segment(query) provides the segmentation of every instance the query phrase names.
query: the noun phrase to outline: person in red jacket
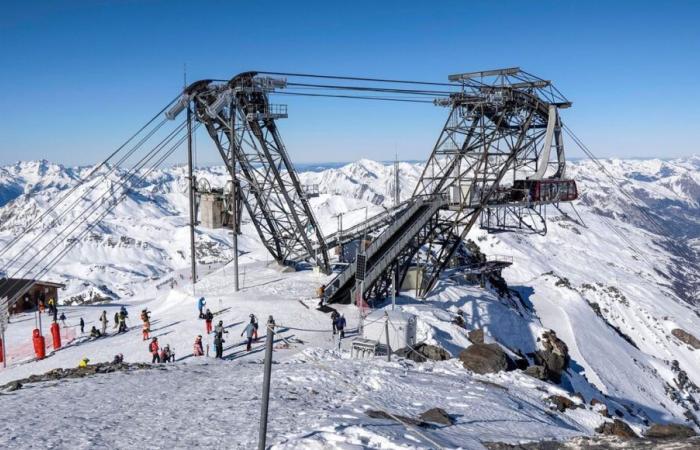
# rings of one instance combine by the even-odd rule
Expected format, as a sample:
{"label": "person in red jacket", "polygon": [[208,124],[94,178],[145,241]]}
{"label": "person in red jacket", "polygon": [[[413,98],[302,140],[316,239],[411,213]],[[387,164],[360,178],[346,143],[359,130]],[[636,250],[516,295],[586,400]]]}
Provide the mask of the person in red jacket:
{"label": "person in red jacket", "polygon": [[204,316],[206,327],[206,334],[210,334],[212,332],[212,328],[213,314],[208,308]]}
{"label": "person in red jacket", "polygon": [[203,356],[204,354],[202,342],[202,337],[200,334],[195,340],[195,342],[193,348],[193,355],[197,357],[198,356]]}
{"label": "person in red jacket", "polygon": [[149,350],[153,356],[152,361],[152,363],[160,363],[159,347],[156,336],[154,337],[149,345]]}

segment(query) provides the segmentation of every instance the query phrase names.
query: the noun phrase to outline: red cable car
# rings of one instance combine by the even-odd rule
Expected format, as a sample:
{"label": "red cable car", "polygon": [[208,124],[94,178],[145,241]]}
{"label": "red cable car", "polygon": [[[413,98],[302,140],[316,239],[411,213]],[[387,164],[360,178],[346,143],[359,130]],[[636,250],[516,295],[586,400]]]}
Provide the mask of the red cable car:
{"label": "red cable car", "polygon": [[515,180],[513,186],[513,199],[517,201],[541,203],[551,203],[572,201],[578,199],[578,193],[575,180],[571,179],[544,179],[540,180]]}

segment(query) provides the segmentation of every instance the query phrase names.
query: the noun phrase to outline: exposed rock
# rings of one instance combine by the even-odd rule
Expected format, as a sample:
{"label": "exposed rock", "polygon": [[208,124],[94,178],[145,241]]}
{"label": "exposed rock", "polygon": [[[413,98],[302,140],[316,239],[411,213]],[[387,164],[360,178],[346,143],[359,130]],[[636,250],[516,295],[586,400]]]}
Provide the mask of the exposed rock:
{"label": "exposed rock", "polygon": [[483,344],[484,342],[484,330],[480,328],[479,329],[475,329],[468,332],[468,340],[474,344]]}
{"label": "exposed rock", "polygon": [[613,422],[604,422],[602,425],[595,429],[596,432],[607,435],[612,435],[624,438],[638,438],[637,434],[631,429],[628,424],[618,419],[614,419]]}
{"label": "exposed rock", "polygon": [[546,399],[551,402],[556,408],[559,412],[563,412],[567,409],[577,408],[577,404],[569,398],[559,395],[552,395]]}
{"label": "exposed rock", "polygon": [[605,417],[610,417],[607,406],[603,403],[597,399],[593,398],[590,403],[592,407],[593,410],[596,411]]}
{"label": "exposed rock", "polygon": [[678,424],[653,424],[644,433],[645,437],[659,439],[670,439],[687,438],[696,436],[696,432],[689,426]]}
{"label": "exposed rock", "polygon": [[541,340],[543,348],[535,353],[535,360],[538,365],[542,365],[546,368],[549,379],[557,383],[561,382],[561,374],[569,366],[569,357],[567,345],[557,337],[554,331],[548,331],[542,334]]}
{"label": "exposed rock", "polygon": [[451,354],[441,347],[428,344],[418,344],[412,348],[407,347],[400,349],[395,352],[398,356],[407,358],[420,363],[428,360],[439,361],[447,360],[451,358]]}
{"label": "exposed rock", "polygon": [[682,329],[677,328],[670,331],[674,336],[684,343],[696,349],[700,349],[700,340],[693,335],[686,331]]}
{"label": "exposed rock", "polygon": [[429,428],[431,426],[425,422],[408,417],[394,414],[392,415],[384,411],[378,410],[368,410],[364,412],[369,417],[377,419],[385,419],[389,420],[396,421],[397,418],[400,423],[402,423],[425,428]]}
{"label": "exposed rock", "polygon": [[513,367],[514,364],[500,346],[496,344],[474,344],[460,353],[459,358],[462,362],[465,368],[469,369],[478,374],[494,373],[507,370],[510,363]]}
{"label": "exposed rock", "polygon": [[526,375],[545,381],[549,379],[546,367],[539,365],[534,365],[525,369],[524,372]]}
{"label": "exposed rock", "polygon": [[440,408],[432,408],[420,414],[419,418],[424,421],[448,426],[454,424],[454,419],[444,410]]}
{"label": "exposed rock", "polygon": [[59,368],[51,370],[43,374],[33,375],[26,378],[14,381],[4,385],[0,386],[0,390],[15,390],[21,388],[24,384],[59,380],[73,378],[80,378],[91,375],[109,373],[119,371],[124,371],[126,372],[141,369],[148,369],[160,367],[144,363],[123,363],[119,364],[105,363],[91,364],[84,368],[68,368],[70,369]]}
{"label": "exposed rock", "polygon": [[18,381],[14,381],[5,385],[4,390],[6,392],[11,392],[16,391],[22,388],[24,386]]}

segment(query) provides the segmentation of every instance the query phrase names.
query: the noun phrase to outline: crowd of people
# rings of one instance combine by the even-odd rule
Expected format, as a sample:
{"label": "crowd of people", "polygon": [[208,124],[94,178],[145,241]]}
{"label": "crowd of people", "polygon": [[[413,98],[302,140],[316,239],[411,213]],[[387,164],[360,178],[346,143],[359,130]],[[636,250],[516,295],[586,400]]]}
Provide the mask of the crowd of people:
{"label": "crowd of people", "polygon": [[[142,341],[148,341],[147,349],[151,356],[151,363],[170,363],[175,362],[175,353],[168,343],[161,346],[157,336],[151,336],[151,322],[152,312],[146,308],[141,310],[140,318],[142,322]],[[229,334],[222,319],[213,327],[215,313],[206,307],[206,299],[202,297],[197,300],[198,318],[204,321],[205,336],[213,336],[214,355],[215,359],[223,359],[224,347],[224,335]],[[241,333],[240,337],[245,337],[246,351],[251,352],[253,343],[259,341],[258,332],[259,326],[258,319],[254,314],[250,314],[249,319]],[[106,336],[109,323],[108,312],[104,309],[98,317],[99,329],[94,324],[89,331],[89,338],[94,339]],[[346,319],[334,309],[331,314],[332,335],[339,335],[340,339],[345,338]],[[114,315],[114,328],[117,329],[117,334],[129,332],[127,324],[128,310],[122,305]],[[203,335],[196,335],[192,350],[192,356],[201,357],[209,354],[209,344],[204,344]],[[113,363],[121,363],[125,360],[121,353],[114,356]],[[85,333],[85,321],[81,316],[79,324],[81,334]],[[49,301],[48,305],[52,314],[56,315],[56,306]],[[90,359],[84,358],[80,361],[80,367],[86,366]],[[271,317],[267,325],[274,328],[275,324]],[[66,316],[62,313],[59,319],[65,324]],[[323,299],[323,286],[320,295]]]}

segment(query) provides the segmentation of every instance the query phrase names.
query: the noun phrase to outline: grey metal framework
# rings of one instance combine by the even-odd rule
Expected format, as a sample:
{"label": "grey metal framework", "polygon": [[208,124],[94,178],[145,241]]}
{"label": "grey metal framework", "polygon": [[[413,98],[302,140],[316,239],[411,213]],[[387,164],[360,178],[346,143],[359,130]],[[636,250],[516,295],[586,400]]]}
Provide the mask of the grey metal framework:
{"label": "grey metal framework", "polygon": [[[513,192],[515,180],[541,180],[544,176],[559,180],[565,178],[565,158],[558,110],[572,105],[550,83],[515,68],[453,75],[448,78],[459,85],[459,91],[434,102],[451,110],[412,196],[413,203],[432,198],[429,214],[409,218],[413,226],[402,227],[397,231],[389,226],[377,239],[380,244],[376,254],[370,256],[370,265],[363,289],[363,298],[380,297],[388,294],[394,272],[401,285],[411,265],[421,267],[423,276],[418,291],[418,296],[425,296],[434,286],[442,272],[451,264],[460,266],[467,255],[463,240],[483,211],[489,208],[518,208],[521,213],[546,202],[530,202],[525,193],[519,193],[526,198],[515,203],[503,192]],[[348,300],[338,285],[336,294],[332,284],[331,301]],[[351,266],[338,280],[348,283],[352,273]],[[556,161],[549,161],[551,151],[556,153]],[[435,203],[437,198],[445,200],[442,204]]]}
{"label": "grey metal framework", "polygon": [[227,82],[205,80],[194,83],[185,90],[180,103],[192,108],[195,119],[205,125],[229,171],[233,174],[233,163],[239,166],[237,191],[265,247],[280,264],[293,264],[310,257],[325,273],[330,270],[328,251],[321,232],[282,140],[275,120],[287,117],[286,105],[271,105],[267,94],[285,85],[285,80],[259,76],[254,71],[238,75]]}
{"label": "grey metal framework", "polygon": [[[514,180],[542,178],[547,173],[558,180],[565,176],[565,158],[558,110],[572,105],[548,81],[537,78],[514,67],[491,71],[452,75],[448,80],[462,84],[462,90],[441,103],[451,108],[450,113],[414,192],[413,196],[444,194],[450,197],[450,206],[437,213],[436,224],[427,240],[428,250],[417,254],[413,262],[424,269],[419,295],[426,295],[462,245],[466,235],[487,206],[493,206],[497,192],[512,188]],[[550,164],[549,157],[551,150],[556,150],[556,161]],[[502,201],[502,207],[509,207],[508,201]]]}

